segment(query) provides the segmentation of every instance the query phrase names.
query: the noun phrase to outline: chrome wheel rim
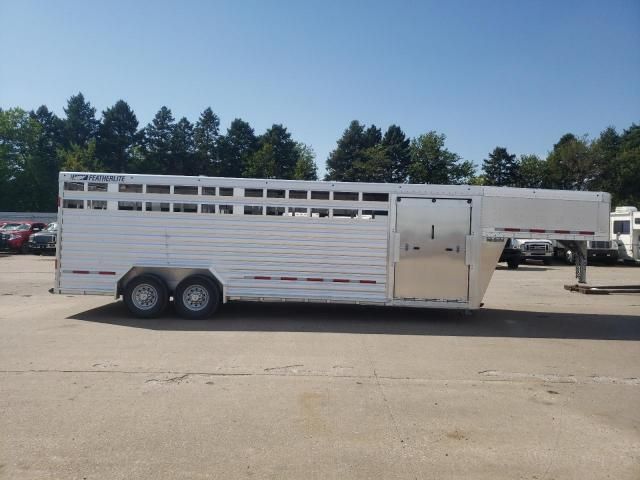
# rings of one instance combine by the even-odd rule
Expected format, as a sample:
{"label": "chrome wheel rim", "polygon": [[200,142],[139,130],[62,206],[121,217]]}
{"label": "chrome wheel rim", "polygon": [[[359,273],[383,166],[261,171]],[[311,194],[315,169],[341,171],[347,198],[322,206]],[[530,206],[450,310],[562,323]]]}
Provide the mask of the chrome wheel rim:
{"label": "chrome wheel rim", "polygon": [[147,284],[140,284],[134,288],[132,295],[132,299],[133,303],[138,309],[143,310],[149,310],[153,308],[158,302],[159,297],[157,289],[153,285]]}
{"label": "chrome wheel rim", "polygon": [[206,308],[209,302],[209,292],[203,285],[191,285],[185,289],[182,296],[183,303],[186,308],[192,311],[200,311]]}

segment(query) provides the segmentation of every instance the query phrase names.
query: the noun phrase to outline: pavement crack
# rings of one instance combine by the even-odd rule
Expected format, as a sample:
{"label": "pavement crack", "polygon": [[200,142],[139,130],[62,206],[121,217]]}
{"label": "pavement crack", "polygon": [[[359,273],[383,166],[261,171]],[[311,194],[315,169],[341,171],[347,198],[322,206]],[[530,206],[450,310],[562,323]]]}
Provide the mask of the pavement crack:
{"label": "pavement crack", "polygon": [[305,365],[301,364],[291,364],[293,365],[289,365],[274,367],[264,368],[264,371],[282,370],[287,369],[298,367],[302,367]]}

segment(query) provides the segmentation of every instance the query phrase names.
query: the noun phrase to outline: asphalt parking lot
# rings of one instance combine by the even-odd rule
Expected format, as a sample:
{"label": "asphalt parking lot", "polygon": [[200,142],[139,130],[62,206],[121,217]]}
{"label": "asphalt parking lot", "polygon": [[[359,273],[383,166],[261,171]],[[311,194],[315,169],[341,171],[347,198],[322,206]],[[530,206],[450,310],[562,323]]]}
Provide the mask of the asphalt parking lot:
{"label": "asphalt parking lot", "polygon": [[[225,305],[216,318],[205,322],[180,320],[170,312],[161,320],[133,320],[121,303],[106,297],[70,297],[47,294],[53,275],[53,257],[11,255],[0,257],[0,479],[29,479],[374,478],[521,479],[640,479],[640,295],[595,296],[566,292],[562,286],[573,281],[572,267],[527,265],[513,271],[498,267],[485,298],[485,308],[469,317],[455,312],[324,305],[242,303]],[[590,283],[640,284],[640,267],[591,267]]]}

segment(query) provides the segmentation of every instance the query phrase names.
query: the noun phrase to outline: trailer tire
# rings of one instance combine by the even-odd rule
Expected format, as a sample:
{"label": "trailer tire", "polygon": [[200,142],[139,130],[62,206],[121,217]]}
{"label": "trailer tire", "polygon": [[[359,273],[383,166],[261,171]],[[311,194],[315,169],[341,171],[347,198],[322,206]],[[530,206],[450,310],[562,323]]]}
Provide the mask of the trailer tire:
{"label": "trailer tire", "polygon": [[197,320],[204,319],[212,315],[219,307],[221,295],[218,287],[213,280],[203,275],[193,275],[180,282],[174,293],[174,306],[179,315],[183,318]]}
{"label": "trailer tire", "polygon": [[543,258],[543,263],[546,267],[547,266],[551,265],[551,259],[549,259],[545,258],[544,260]]}
{"label": "trailer tire", "polygon": [[146,274],[134,278],[126,284],[124,295],[124,302],[131,313],[140,318],[154,318],[162,314],[166,307],[169,299],[167,288],[164,282],[158,276]]}

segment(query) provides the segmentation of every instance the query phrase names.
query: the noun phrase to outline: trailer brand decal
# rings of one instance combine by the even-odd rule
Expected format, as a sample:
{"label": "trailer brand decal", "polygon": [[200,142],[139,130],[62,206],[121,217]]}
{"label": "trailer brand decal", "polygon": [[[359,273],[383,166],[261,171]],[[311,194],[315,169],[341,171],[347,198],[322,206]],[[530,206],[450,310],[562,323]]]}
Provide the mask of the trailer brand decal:
{"label": "trailer brand decal", "polygon": [[71,180],[78,181],[113,182],[124,182],[126,176],[122,175],[114,175],[96,174],[98,175],[90,174],[71,174]]}

